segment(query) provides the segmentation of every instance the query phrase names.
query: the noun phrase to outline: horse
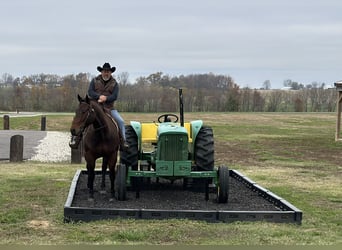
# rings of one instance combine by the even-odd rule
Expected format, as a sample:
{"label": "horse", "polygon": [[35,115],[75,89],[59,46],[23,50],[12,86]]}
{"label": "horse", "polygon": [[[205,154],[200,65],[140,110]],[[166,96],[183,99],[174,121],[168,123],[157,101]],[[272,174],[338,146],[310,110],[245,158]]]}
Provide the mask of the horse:
{"label": "horse", "polygon": [[109,112],[105,110],[103,105],[94,100],[91,100],[87,94],[84,99],[78,96],[79,105],[75,112],[70,131],[73,137],[74,136],[82,138],[84,154],[88,176],[87,186],[89,190],[89,199],[94,199],[94,184],[96,160],[101,157],[103,158],[102,165],[102,176],[101,189],[105,190],[105,177],[108,165],[109,171],[112,198],[115,198],[115,193],[114,186],[117,158],[120,142],[119,128],[114,119],[110,116]]}

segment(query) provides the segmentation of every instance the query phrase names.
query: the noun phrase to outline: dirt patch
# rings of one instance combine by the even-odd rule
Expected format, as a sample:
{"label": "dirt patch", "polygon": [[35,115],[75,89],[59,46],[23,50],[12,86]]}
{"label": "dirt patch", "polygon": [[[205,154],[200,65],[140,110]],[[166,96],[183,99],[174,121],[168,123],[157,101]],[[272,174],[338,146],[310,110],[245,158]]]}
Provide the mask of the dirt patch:
{"label": "dirt patch", "polygon": [[227,165],[228,163],[228,167],[230,167],[236,165],[256,165],[257,163],[257,157],[255,153],[243,145],[236,142],[230,141],[226,142],[219,142],[215,144],[215,165]]}
{"label": "dirt patch", "polygon": [[31,228],[36,229],[46,229],[50,227],[50,222],[45,220],[32,220],[28,222],[28,226]]}

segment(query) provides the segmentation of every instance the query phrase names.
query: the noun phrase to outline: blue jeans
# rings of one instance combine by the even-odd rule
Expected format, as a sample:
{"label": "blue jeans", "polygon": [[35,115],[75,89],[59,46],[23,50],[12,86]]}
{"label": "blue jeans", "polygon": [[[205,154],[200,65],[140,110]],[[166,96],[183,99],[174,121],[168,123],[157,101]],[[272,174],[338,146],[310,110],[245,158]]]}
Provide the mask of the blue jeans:
{"label": "blue jeans", "polygon": [[125,124],[123,118],[122,118],[117,110],[111,110],[111,114],[112,116],[118,124],[119,128],[120,128],[123,140],[126,141],[125,128]]}

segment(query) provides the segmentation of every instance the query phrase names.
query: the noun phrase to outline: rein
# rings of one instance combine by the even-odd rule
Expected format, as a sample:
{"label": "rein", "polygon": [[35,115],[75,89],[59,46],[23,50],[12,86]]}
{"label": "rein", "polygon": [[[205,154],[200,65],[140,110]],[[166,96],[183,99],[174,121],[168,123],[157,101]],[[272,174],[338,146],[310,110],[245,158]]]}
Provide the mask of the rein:
{"label": "rein", "polygon": [[94,128],[94,131],[97,131],[103,129],[107,127],[106,125],[103,125],[98,128]]}
{"label": "rein", "polygon": [[[102,130],[103,129],[107,127],[107,125],[103,125],[100,119],[99,120],[97,115],[96,114],[96,119],[100,125],[100,127],[96,128],[94,126],[94,131]],[[88,110],[88,115],[86,121],[89,119],[90,113],[91,113],[95,112],[94,108],[90,108],[92,109],[89,111]],[[89,106],[91,107],[90,104]]]}
{"label": "rein", "polygon": [[[109,126],[105,125],[103,125],[103,124],[96,114],[95,110],[94,110],[89,103],[90,110],[89,108],[88,113],[84,123],[86,125],[81,129],[80,134],[81,136],[84,132],[86,135],[87,131],[88,130],[86,130],[91,123],[88,124],[88,119],[89,121],[90,114],[95,112],[97,122],[100,124],[100,127],[95,128],[93,125],[93,131],[98,131],[103,129]],[[106,116],[107,114],[110,119],[111,117],[112,122],[116,127],[118,131],[119,129],[117,124],[110,115],[105,113]]]}
{"label": "rein", "polygon": [[[86,125],[89,118],[90,114],[94,112],[94,109],[92,108],[91,107],[88,111],[87,116],[84,123]],[[85,126],[83,126],[80,131],[80,135],[82,135],[84,131],[89,125]]]}

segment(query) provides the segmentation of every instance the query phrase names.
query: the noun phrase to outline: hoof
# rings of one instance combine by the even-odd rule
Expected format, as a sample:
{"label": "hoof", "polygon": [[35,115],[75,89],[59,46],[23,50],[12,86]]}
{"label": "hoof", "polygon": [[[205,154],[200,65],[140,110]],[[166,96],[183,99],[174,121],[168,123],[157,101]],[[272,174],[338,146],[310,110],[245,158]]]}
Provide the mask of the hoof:
{"label": "hoof", "polygon": [[94,201],[94,191],[90,191],[89,193],[88,200],[89,201]]}

